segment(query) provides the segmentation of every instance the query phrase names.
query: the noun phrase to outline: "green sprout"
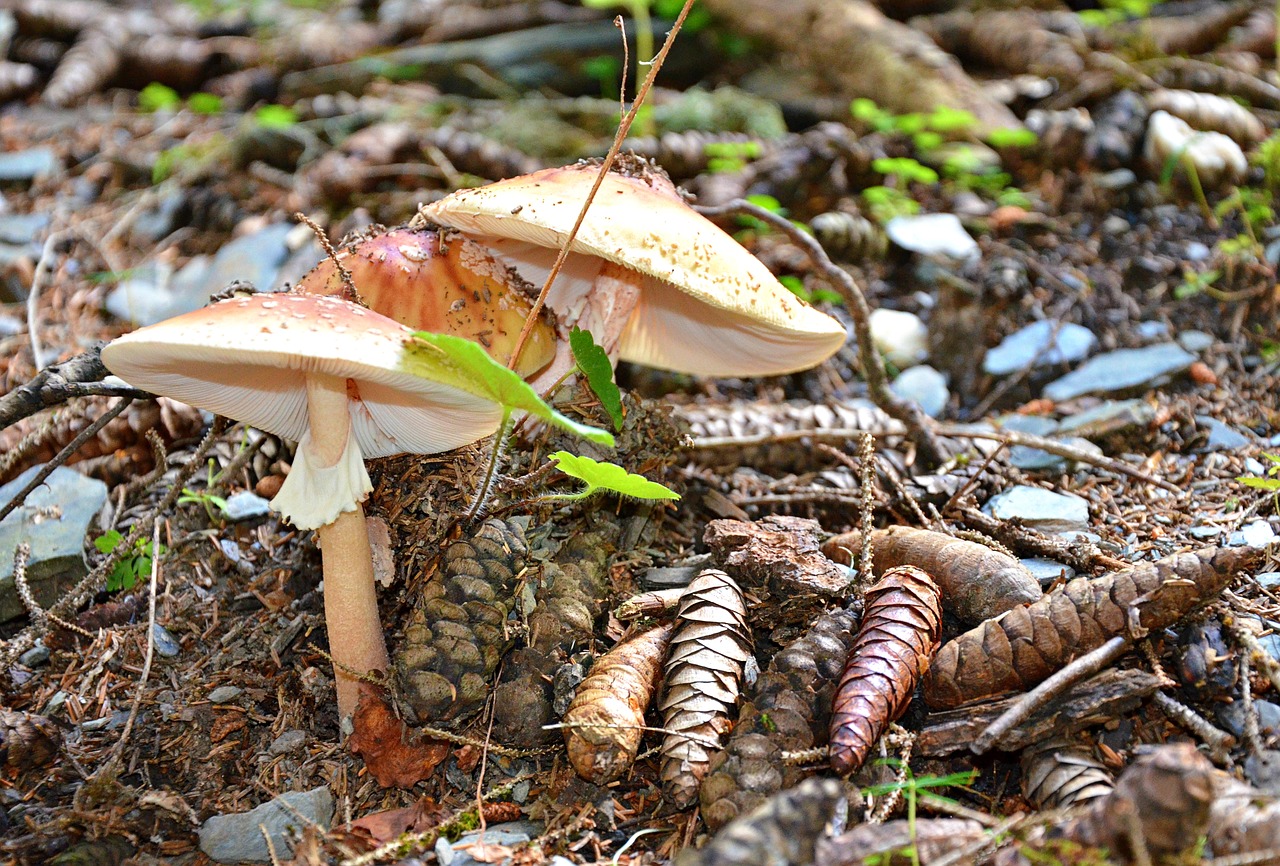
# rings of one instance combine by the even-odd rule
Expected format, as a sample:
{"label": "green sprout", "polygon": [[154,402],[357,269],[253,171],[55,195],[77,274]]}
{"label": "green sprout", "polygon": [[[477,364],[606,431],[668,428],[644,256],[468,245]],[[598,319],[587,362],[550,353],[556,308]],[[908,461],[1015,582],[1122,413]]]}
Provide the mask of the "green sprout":
{"label": "green sprout", "polygon": [[228,504],[224,498],[211,492],[218,482],[220,475],[214,472],[214,458],[208,460],[206,490],[198,491],[186,486],[177,500],[177,504],[197,504],[203,507],[210,520],[215,522],[219,520],[218,512],[225,514]]}
{"label": "green sprout", "polygon": [[1266,466],[1262,475],[1252,475],[1238,476],[1236,480],[1247,487],[1267,491],[1272,494],[1273,508],[1280,514],[1280,454],[1263,453],[1261,457],[1271,465]]}
{"label": "green sprout", "polygon": [[[132,550],[115,564],[107,579],[107,590],[112,591],[129,590],[141,579],[151,573],[154,556],[162,556],[167,552],[164,545],[160,545],[158,551],[153,551],[152,539],[140,538],[135,541]],[[108,555],[113,553],[125,540],[123,534],[117,530],[113,529],[93,540],[94,546],[101,553]]]}
{"label": "green sprout", "polygon": [[549,459],[555,461],[559,470],[566,475],[584,482],[586,486],[577,493],[552,494],[542,497],[542,501],[559,501],[566,502],[583,500],[598,492],[609,491],[625,497],[646,500],[678,500],[680,496],[663,485],[627,471],[618,465],[572,454],[563,450],[549,455]]}
{"label": "green sprout", "polygon": [[590,332],[574,327],[570,335],[570,345],[577,366],[586,378],[588,386],[597,397],[612,421],[614,430],[621,430],[623,419],[620,391],[614,381],[614,371],[608,355],[605,350],[596,344]]}

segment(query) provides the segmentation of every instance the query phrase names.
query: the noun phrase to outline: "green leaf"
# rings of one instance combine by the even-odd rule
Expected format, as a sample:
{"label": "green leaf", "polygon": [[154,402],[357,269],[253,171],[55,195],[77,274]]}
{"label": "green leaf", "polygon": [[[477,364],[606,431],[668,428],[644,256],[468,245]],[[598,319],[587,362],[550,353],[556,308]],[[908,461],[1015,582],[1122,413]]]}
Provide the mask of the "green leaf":
{"label": "green leaf", "polygon": [[191,95],[188,100],[188,106],[194,113],[208,115],[220,113],[223,109],[223,99],[215,94],[204,92],[198,92]]}
{"label": "green leaf", "polygon": [[94,539],[94,545],[97,550],[104,554],[109,554],[114,551],[123,539],[123,535],[117,530],[112,529],[105,533],[105,534]]}
{"label": "green leaf", "polygon": [[291,127],[297,123],[297,115],[291,108],[276,104],[270,104],[259,107],[253,114],[253,120],[260,127],[272,129],[283,129]]}
{"label": "green leaf", "polygon": [[999,128],[991,131],[987,136],[987,142],[994,148],[1025,148],[1034,145],[1037,140],[1036,134],[1030,130],[1015,128]]}
{"label": "green leaf", "polygon": [[586,377],[588,385],[598,398],[611,420],[615,430],[621,430],[623,419],[620,392],[613,378],[613,368],[606,351],[595,343],[590,332],[574,327],[570,335],[570,346],[577,365]]}
{"label": "green leaf", "polygon": [[1270,491],[1280,491],[1280,478],[1265,478],[1250,476],[1239,476],[1236,480],[1248,487]]}
{"label": "green leaf", "polygon": [[556,411],[540,398],[533,388],[516,374],[492,359],[479,344],[456,336],[417,331],[406,344],[400,362],[400,369],[418,376],[455,387],[477,396],[492,400],[508,411],[521,410],[591,441],[613,447],[614,440],[611,434],[601,429],[574,421]]}
{"label": "green leaf", "polygon": [[599,490],[607,490],[638,499],[659,500],[675,500],[681,497],[660,483],[650,481],[642,476],[628,472],[622,467],[612,463],[601,463],[590,458],[574,455],[564,451],[560,451],[548,456],[557,463],[558,470],[571,477],[582,481],[588,486],[579,493],[560,496],[552,498],[575,500],[586,498]]}
{"label": "green leaf", "polygon": [[138,102],[140,110],[150,113],[162,110],[175,108],[181,105],[182,100],[178,93],[172,88],[156,82],[152,82],[144,87],[138,94]]}

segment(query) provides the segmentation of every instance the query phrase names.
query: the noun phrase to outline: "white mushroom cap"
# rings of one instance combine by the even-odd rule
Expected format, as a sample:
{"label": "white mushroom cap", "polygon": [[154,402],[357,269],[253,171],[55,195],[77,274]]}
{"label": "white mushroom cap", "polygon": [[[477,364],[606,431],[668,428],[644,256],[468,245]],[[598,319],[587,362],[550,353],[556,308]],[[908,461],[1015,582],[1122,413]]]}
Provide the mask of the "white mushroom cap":
{"label": "white mushroom cap", "polygon": [[[779,283],[766,266],[722,230],[688,206],[665,176],[652,169],[632,175],[610,173],[604,180],[571,247],[571,254],[552,288],[547,303],[573,321],[605,260],[643,274],[641,297],[619,341],[619,357],[636,363],[703,375],[773,375],[811,367],[835,353],[845,341],[845,329],[836,320],[805,304]],[[478,238],[535,285],[543,284],[561,245],[575,222],[599,168],[583,164],[550,169],[453,194],[422,209],[425,217]]]}
{"label": "white mushroom cap", "polygon": [[501,408],[492,401],[398,370],[408,328],[358,305],[335,298],[298,294],[262,294],[227,300],[124,335],[102,349],[103,364],[130,385],[179,400],[293,440],[301,440],[308,428],[306,373],[318,373],[347,378],[352,434],[363,457],[376,457],[400,453],[436,453],[465,445],[495,431],[501,419]]}

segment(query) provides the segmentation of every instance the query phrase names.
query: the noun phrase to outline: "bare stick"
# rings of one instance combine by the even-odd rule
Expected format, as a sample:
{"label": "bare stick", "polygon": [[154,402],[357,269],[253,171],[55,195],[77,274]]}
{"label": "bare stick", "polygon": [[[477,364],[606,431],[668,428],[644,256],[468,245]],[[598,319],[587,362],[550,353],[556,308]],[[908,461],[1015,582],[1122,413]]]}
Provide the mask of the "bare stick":
{"label": "bare stick", "polygon": [[0,521],[16,508],[21,505],[29,493],[39,486],[60,466],[86,442],[120,414],[134,401],[132,397],[124,397],[80,433],[51,460],[38,470],[29,483],[8,502],[0,506]]}
{"label": "bare stick", "polygon": [[1011,445],[1020,445],[1038,449],[1071,460],[1092,465],[1154,485],[1174,493],[1182,493],[1182,489],[1170,482],[1149,475],[1125,463],[1098,454],[1094,454],[1055,439],[1012,430],[992,430],[963,425],[939,424],[934,427],[937,434],[948,437],[983,439]]}
{"label": "bare stick", "polygon": [[813,264],[842,296],[853,320],[859,360],[866,382],[870,399],[887,414],[903,423],[925,462],[934,467],[944,461],[944,453],[927,418],[915,403],[901,399],[890,390],[882,358],[874,347],[869,324],[871,309],[860,287],[849,274],[831,262],[825,251],[813,237],[801,231],[785,218],[748,201],[738,199],[719,206],[695,208],[707,217],[743,214],[755,217],[784,233],[805,252]]}
{"label": "bare stick", "polygon": [[101,381],[109,372],[100,360],[100,348],[96,348],[58,364],[49,366],[41,370],[27,383],[0,398],[0,430],[44,409],[59,405],[74,397],[95,395],[143,398],[152,397],[149,393],[129,387],[105,383]]}
{"label": "bare stick", "polygon": [[39,335],[39,320],[38,303],[44,285],[52,268],[52,263],[57,245],[61,243],[65,236],[64,232],[53,232],[45,240],[40,257],[36,265],[26,303],[26,310],[29,340],[35,369],[40,370],[45,366],[42,348]]}
{"label": "bare stick", "polygon": [[1207,744],[1214,755],[1225,755],[1236,743],[1236,738],[1229,733],[1218,728],[1191,708],[1179,702],[1161,690],[1153,695],[1153,702],[1169,719],[1199,737]]}
{"label": "bare stick", "polygon": [[1097,673],[1127,651],[1131,642],[1130,637],[1121,635],[1114,637],[1098,648],[1072,662],[1023,696],[983,731],[969,747],[978,756],[993,748],[1005,734],[1024,721],[1041,706],[1073,685]]}
{"label": "bare stick", "polygon": [[600,186],[614,163],[621,146],[637,116],[659,71],[665,62],[667,56],[693,4],[693,0],[685,0],[684,5],[658,54],[654,57],[649,71],[637,93],[632,107],[620,124],[613,143],[601,164],[600,169],[574,224],[565,240],[544,284],[527,317],[512,351],[508,365],[510,369],[515,369],[522,350],[544,306],[551,287],[568,256],[570,249]]}

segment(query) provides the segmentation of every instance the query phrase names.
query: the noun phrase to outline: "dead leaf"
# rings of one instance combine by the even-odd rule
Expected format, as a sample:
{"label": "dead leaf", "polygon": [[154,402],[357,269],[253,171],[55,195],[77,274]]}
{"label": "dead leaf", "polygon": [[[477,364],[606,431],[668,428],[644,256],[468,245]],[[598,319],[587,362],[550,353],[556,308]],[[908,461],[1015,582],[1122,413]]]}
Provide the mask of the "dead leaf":
{"label": "dead leaf", "polygon": [[392,710],[384,688],[361,682],[359,700],[353,718],[354,731],[348,742],[351,751],[362,756],[370,772],[381,786],[408,788],[428,777],[449,752],[448,743],[429,739],[411,730]]}
{"label": "dead leaf", "polygon": [[424,796],[408,807],[380,812],[364,816],[351,823],[349,829],[353,831],[362,831],[370,837],[375,845],[380,845],[390,841],[408,832],[423,832],[439,824],[445,813],[432,797]]}

